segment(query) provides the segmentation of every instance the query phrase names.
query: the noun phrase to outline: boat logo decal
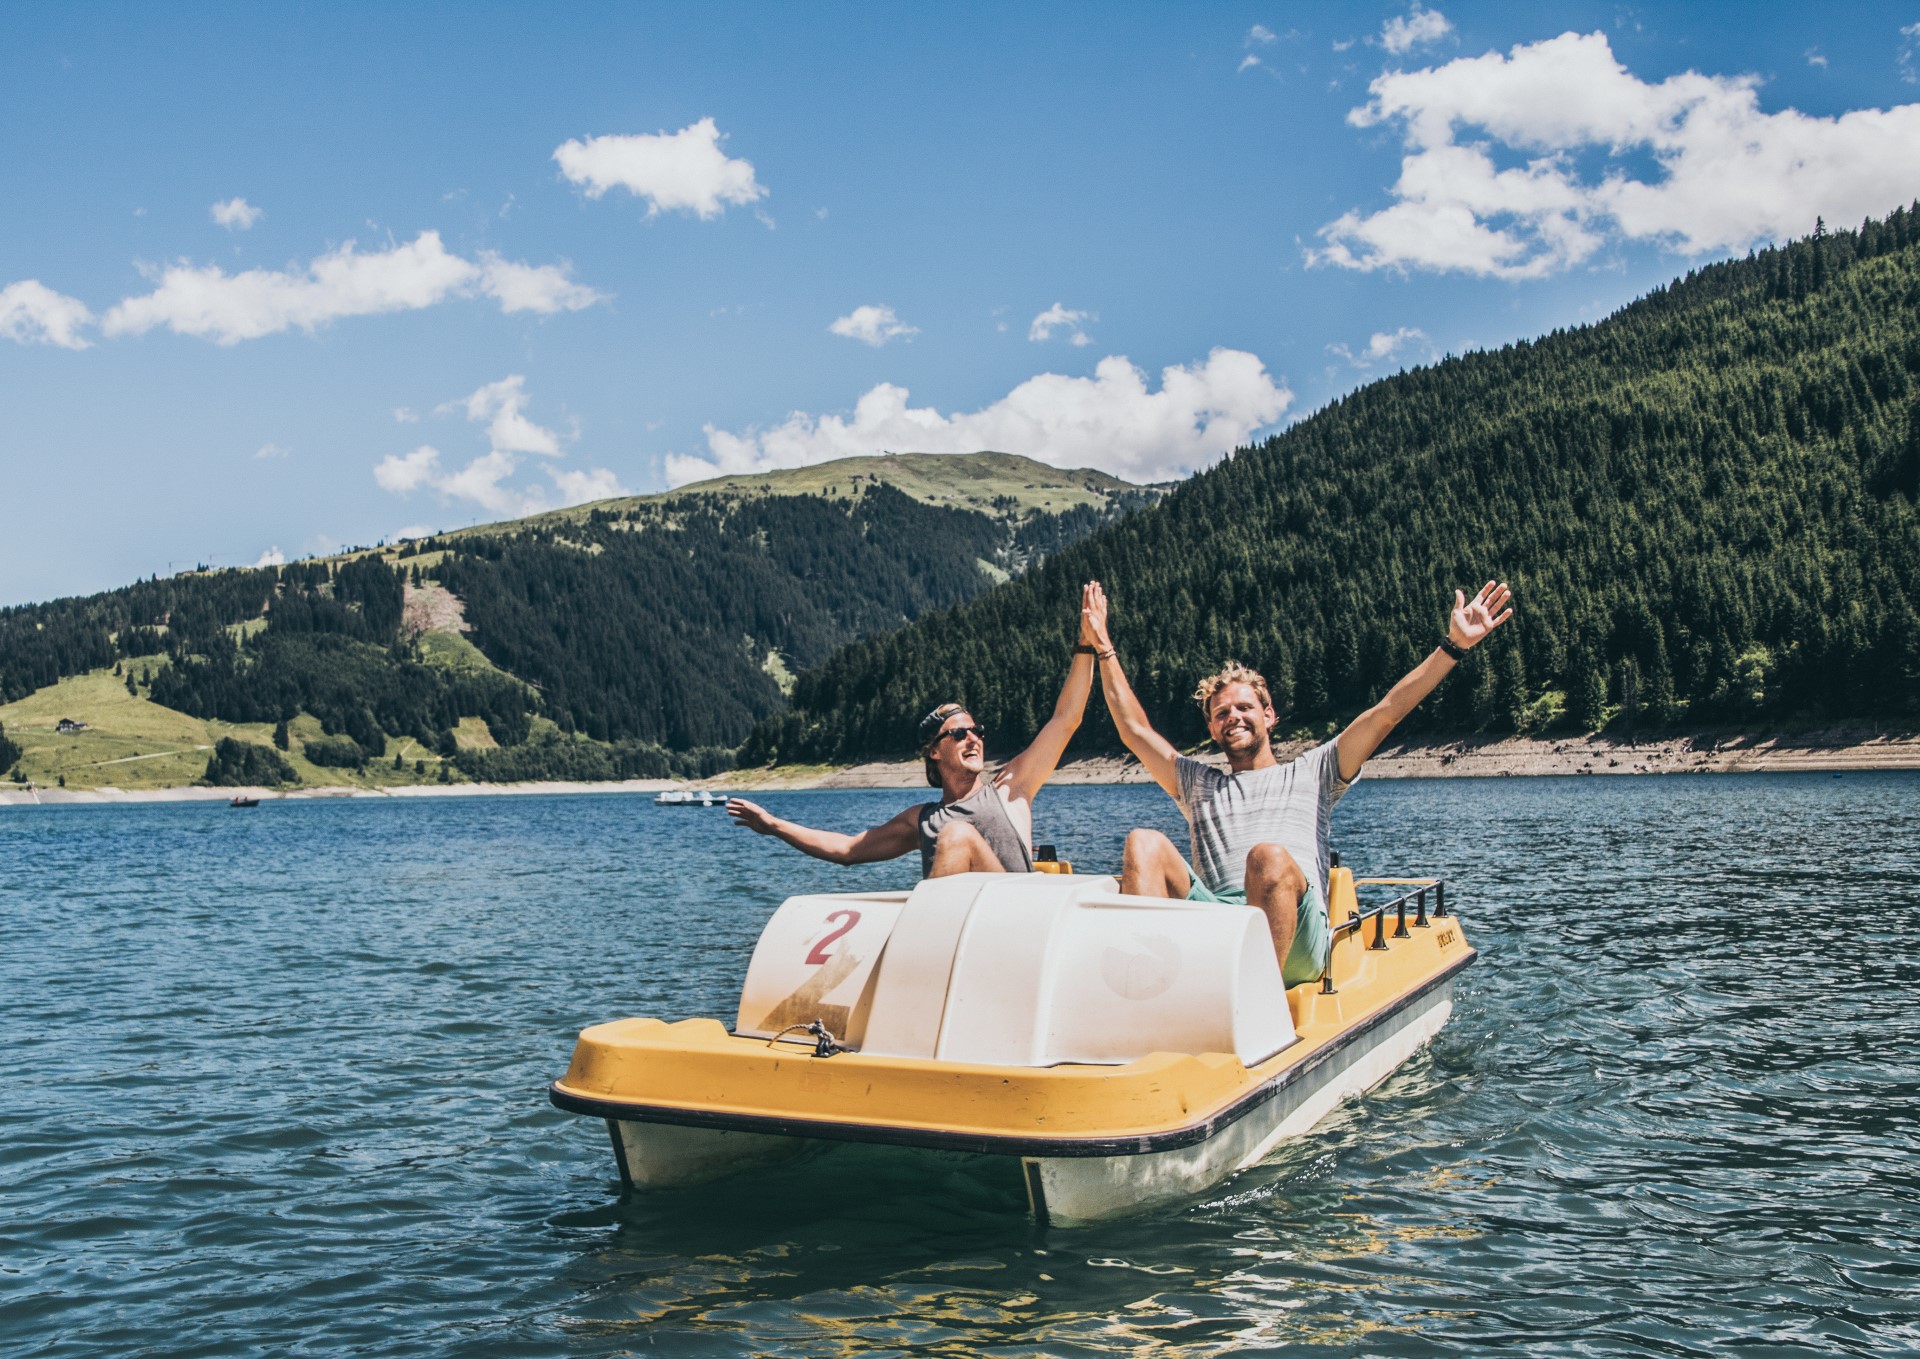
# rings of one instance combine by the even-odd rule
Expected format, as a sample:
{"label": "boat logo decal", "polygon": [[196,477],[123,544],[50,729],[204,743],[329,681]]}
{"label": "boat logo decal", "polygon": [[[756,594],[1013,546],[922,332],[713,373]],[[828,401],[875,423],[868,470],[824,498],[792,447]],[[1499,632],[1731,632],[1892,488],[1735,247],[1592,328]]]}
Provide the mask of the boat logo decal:
{"label": "boat logo decal", "polygon": [[1140,951],[1111,947],[1105,950],[1101,960],[1101,975],[1106,984],[1115,994],[1132,1001],[1145,1001],[1161,995],[1169,989],[1181,970],[1180,949],[1172,938],[1158,934],[1135,934],[1134,939]]}

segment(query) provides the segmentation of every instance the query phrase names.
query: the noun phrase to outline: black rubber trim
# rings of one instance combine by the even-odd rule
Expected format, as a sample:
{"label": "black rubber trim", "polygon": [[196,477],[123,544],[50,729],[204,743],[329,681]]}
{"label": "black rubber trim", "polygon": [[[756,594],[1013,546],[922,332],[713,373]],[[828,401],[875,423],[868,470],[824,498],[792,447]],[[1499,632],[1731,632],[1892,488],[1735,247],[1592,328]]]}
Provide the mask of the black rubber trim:
{"label": "black rubber trim", "polygon": [[619,1126],[619,1121],[610,1118],[605,1121],[612,1145],[613,1152],[620,1175],[623,1187],[629,1189],[634,1187],[623,1138]]}
{"label": "black rubber trim", "polygon": [[1390,1006],[1349,1030],[1300,1063],[1285,1070],[1210,1117],[1177,1129],[1126,1137],[1044,1137],[973,1133],[921,1127],[894,1127],[787,1116],[690,1109],[585,1097],[561,1090],[557,1082],[549,1087],[550,1102],[562,1110],[598,1118],[841,1141],[909,1146],[1000,1155],[1084,1158],[1140,1154],[1178,1149],[1204,1142],[1273,1098],[1344,1049],[1462,971],[1477,959],[1477,950],[1469,949],[1463,957]]}
{"label": "black rubber trim", "polygon": [[1023,1164],[1031,1212],[1039,1225],[1046,1226],[1050,1221],[1050,1213],[1046,1201],[1043,1179],[1039,1165],[1034,1160],[1025,1160]]}

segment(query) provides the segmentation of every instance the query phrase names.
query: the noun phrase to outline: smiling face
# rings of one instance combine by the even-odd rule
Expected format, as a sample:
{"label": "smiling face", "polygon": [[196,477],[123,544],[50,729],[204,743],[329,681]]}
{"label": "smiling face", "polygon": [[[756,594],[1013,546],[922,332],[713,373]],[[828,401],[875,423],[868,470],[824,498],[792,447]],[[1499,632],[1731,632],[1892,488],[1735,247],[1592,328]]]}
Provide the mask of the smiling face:
{"label": "smiling face", "polygon": [[1207,724],[1211,737],[1236,767],[1268,747],[1271,731],[1277,719],[1275,711],[1250,684],[1236,682],[1222,685],[1213,693],[1207,704]]}
{"label": "smiling face", "polygon": [[978,774],[984,767],[984,742],[978,726],[971,715],[963,710],[946,718],[927,752],[927,756],[942,775],[954,775],[964,780],[968,774]]}

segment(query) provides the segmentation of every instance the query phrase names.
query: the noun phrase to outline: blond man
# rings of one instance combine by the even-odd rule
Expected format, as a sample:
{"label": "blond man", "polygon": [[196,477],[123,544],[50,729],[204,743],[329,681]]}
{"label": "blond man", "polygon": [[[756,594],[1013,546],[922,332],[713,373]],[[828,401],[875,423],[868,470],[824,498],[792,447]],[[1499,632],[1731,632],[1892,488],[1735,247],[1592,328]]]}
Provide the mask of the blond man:
{"label": "blond man", "polygon": [[1270,745],[1277,717],[1266,683],[1258,673],[1232,662],[1200,683],[1195,693],[1211,737],[1227,758],[1227,771],[1180,754],[1150,724],[1123,671],[1107,632],[1108,602],[1098,582],[1088,588],[1085,633],[1094,640],[1103,692],[1123,742],[1181,809],[1190,827],[1192,864],[1160,832],[1136,828],[1126,838],[1121,887],[1129,894],[1246,903],[1265,914],[1286,986],[1317,979],[1324,971],[1331,942],[1326,902],[1330,812],[1386,737],[1487,635],[1513,615],[1507,585],[1489,580],[1471,601],[1458,590],[1448,628],[1430,655],[1335,738],[1282,765]]}

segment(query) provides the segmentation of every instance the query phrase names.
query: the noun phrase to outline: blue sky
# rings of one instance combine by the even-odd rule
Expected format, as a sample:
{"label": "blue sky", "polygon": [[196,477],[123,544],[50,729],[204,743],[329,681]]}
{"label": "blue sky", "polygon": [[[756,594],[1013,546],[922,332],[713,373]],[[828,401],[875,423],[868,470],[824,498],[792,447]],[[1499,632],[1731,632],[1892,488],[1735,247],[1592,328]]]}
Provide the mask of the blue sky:
{"label": "blue sky", "polygon": [[712,475],[862,452],[995,447],[1143,479],[1181,475],[1398,367],[1597,318],[1687,267],[1810,229],[1816,212],[1847,225],[1920,195],[1920,6],[1443,5],[1179,6],[10,6],[0,13],[0,411],[0,605],[91,591],[194,564],[249,565]]}

